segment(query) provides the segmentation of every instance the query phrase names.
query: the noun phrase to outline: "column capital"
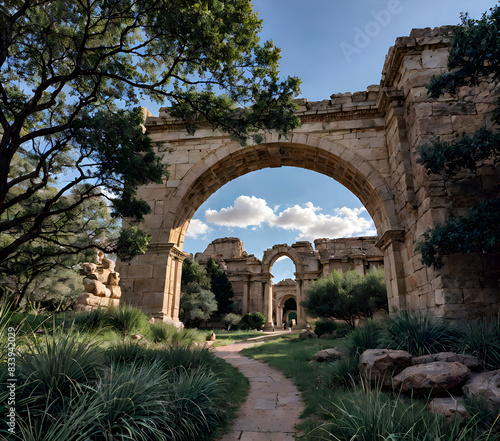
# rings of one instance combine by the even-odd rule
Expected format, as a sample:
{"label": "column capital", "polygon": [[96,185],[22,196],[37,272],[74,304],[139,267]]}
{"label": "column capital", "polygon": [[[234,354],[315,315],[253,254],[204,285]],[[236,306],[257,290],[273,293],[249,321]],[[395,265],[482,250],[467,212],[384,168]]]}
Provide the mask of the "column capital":
{"label": "column capital", "polygon": [[382,251],[384,251],[394,242],[401,242],[404,240],[404,236],[405,230],[403,229],[391,229],[393,230],[388,230],[384,233],[380,239],[375,245],[378,248]]}
{"label": "column capital", "polygon": [[171,255],[172,257],[182,261],[190,255],[182,251],[173,243],[152,243],[154,244],[149,244],[146,253],[150,254],[165,255]]}

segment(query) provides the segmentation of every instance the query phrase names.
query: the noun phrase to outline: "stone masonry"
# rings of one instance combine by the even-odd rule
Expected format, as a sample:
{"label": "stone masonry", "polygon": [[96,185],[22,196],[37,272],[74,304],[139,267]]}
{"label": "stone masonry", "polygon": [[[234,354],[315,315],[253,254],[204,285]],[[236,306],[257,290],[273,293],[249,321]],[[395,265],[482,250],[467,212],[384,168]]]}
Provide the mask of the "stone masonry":
{"label": "stone masonry", "polygon": [[[416,161],[415,150],[419,145],[440,140],[451,140],[484,126],[491,127],[491,114],[496,105],[495,84],[485,81],[473,87],[462,87],[455,97],[446,95],[436,99],[429,98],[426,87],[431,77],[446,71],[451,27],[413,29],[410,36],[398,38],[386,57],[380,84],[355,93],[335,94],[322,102],[309,102],[305,99],[296,100],[302,125],[286,138],[265,133],[263,143],[243,147],[223,134],[203,125],[193,137],[188,134],[182,123],[171,117],[165,107],[156,118],[145,110],[145,128],[170,167],[170,179],[161,184],[140,188],[138,193],[153,209],[143,225],[153,236],[148,252],[130,262],[118,264],[124,301],[137,304],[156,318],[178,322],[178,311],[184,237],[190,221],[198,208],[209,196],[231,180],[250,172],[269,167],[293,166],[313,170],[335,179],[355,194],[370,213],[377,230],[377,246],[383,253],[390,309],[430,310],[435,316],[454,319],[497,314],[500,304],[499,286],[500,260],[497,256],[453,255],[446,258],[444,267],[438,271],[424,267],[414,247],[426,229],[444,221],[449,214],[462,215],[478,196],[478,187],[498,186],[500,169],[493,161],[484,165],[475,176],[464,175],[461,180],[449,184],[437,176],[429,176]],[[266,288],[266,308],[271,310],[270,290]]]}

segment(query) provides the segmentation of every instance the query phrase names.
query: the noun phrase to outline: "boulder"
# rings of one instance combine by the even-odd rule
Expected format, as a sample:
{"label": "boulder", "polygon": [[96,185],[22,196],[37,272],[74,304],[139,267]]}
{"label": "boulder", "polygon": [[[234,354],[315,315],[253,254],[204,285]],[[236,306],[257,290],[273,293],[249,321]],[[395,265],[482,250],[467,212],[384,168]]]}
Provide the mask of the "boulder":
{"label": "boulder", "polygon": [[311,361],[323,362],[328,361],[332,361],[337,360],[346,355],[338,349],[340,348],[338,346],[335,348],[326,349],[319,351],[315,356],[311,357]]}
{"label": "boulder", "polygon": [[412,357],[410,353],[401,350],[379,349],[369,349],[362,353],[360,357],[359,366],[360,374],[364,376],[373,383],[374,382],[382,382],[382,385],[387,387],[392,384],[391,377],[409,366],[410,366]]}
{"label": "boulder", "polygon": [[318,337],[314,332],[310,330],[307,330],[303,332],[299,335],[300,340],[301,339],[318,338]]}
{"label": "boulder", "polygon": [[500,370],[492,371],[472,374],[471,378],[466,383],[463,387],[464,396],[469,397],[474,396],[486,398],[489,407],[492,409],[500,407]]}
{"label": "boulder", "polygon": [[319,336],[320,339],[335,339],[336,337],[336,335],[332,333],[324,333]]}
{"label": "boulder", "polygon": [[444,398],[434,398],[428,405],[428,409],[436,413],[441,414],[445,416],[448,422],[450,422],[457,417],[461,422],[468,417],[467,411],[464,406],[460,403],[459,399],[454,397],[446,397]]}
{"label": "boulder", "polygon": [[412,358],[412,365],[424,364],[437,361],[450,362],[457,362],[463,364],[473,371],[482,369],[478,358],[474,356],[461,354],[457,354],[453,352],[441,352],[438,353],[416,357]]}
{"label": "boulder", "polygon": [[445,391],[452,390],[464,384],[471,377],[471,371],[463,364],[456,362],[440,362],[438,361],[412,366],[405,369],[393,378],[393,383],[394,387],[401,389],[402,393],[411,392],[416,395],[425,395],[429,394],[436,395]]}

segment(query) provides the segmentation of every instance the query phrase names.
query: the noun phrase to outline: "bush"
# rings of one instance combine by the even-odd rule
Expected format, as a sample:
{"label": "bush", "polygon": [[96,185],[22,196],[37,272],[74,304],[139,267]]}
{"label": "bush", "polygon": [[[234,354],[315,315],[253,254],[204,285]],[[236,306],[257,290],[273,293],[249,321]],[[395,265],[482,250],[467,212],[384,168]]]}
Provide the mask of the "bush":
{"label": "bush", "polygon": [[18,357],[18,367],[19,377],[24,383],[23,392],[35,400],[45,401],[49,396],[51,401],[62,400],[78,395],[81,391],[79,386],[86,385],[97,380],[99,373],[103,370],[104,355],[94,342],[85,338],[80,342],[81,335],[63,335],[60,334],[44,338],[43,341],[36,341],[28,351],[20,353]]}
{"label": "bush", "polygon": [[224,315],[222,319],[222,322],[227,329],[228,331],[232,327],[237,327],[241,321],[242,320],[242,316],[238,314],[233,313],[229,313],[225,315]]}
{"label": "bush", "polygon": [[370,389],[367,385],[362,383],[349,391],[338,391],[332,403],[333,411],[328,411],[326,417],[328,422],[315,429],[310,435],[317,435],[317,439],[329,439],[339,441],[352,441],[396,440],[421,441],[440,440],[467,441],[472,440],[479,441],[494,440],[476,423],[462,425],[457,418],[449,424],[444,417],[427,410],[427,402],[423,400],[405,400],[382,392],[380,388]]}
{"label": "bush", "polygon": [[88,312],[79,312],[74,316],[73,323],[80,331],[89,332],[100,331],[105,328],[110,327],[110,316],[107,310],[99,308]]}
{"label": "bush", "polygon": [[330,364],[326,369],[326,373],[329,387],[342,387],[351,386],[356,383],[359,377],[359,355],[349,354]]}
{"label": "bush", "polygon": [[415,356],[435,353],[452,349],[457,336],[446,322],[434,318],[428,313],[404,311],[396,315],[387,318],[384,329],[380,332],[380,342],[382,346],[387,348],[404,350]]}
{"label": "bush", "polygon": [[374,349],[379,347],[379,335],[381,331],[381,325],[377,322],[373,320],[367,320],[347,335],[343,344],[349,354],[356,355],[360,355],[368,349]]}
{"label": "bush", "polygon": [[336,330],[336,334],[338,338],[342,338],[345,337],[353,331],[352,327],[346,323],[339,323],[337,326]]}
{"label": "bush", "polygon": [[473,322],[462,323],[458,329],[458,337],[456,347],[458,351],[477,356],[485,368],[492,369],[500,369],[500,324],[497,320],[484,318]]}
{"label": "bush", "polygon": [[116,308],[109,308],[107,312],[109,319],[110,327],[125,335],[137,332],[147,332],[149,318],[142,310],[130,305],[123,304]]}
{"label": "bush", "polygon": [[244,316],[243,317],[240,323],[240,327],[244,329],[252,329],[261,330],[266,322],[267,319],[265,315],[260,312],[254,313],[249,313]]}
{"label": "bush", "polygon": [[324,334],[331,334],[336,330],[337,326],[336,322],[333,320],[324,319],[322,320],[317,320],[314,324],[314,332],[319,336],[323,335]]}
{"label": "bush", "polygon": [[175,341],[179,332],[177,328],[174,324],[159,321],[149,325],[149,335],[154,343]]}

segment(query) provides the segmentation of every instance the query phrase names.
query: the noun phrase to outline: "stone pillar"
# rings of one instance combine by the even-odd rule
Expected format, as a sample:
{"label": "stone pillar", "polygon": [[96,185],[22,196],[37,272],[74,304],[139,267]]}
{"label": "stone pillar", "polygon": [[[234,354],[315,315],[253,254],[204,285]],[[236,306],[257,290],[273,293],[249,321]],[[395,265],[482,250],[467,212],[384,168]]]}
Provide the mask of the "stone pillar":
{"label": "stone pillar", "polygon": [[243,289],[242,308],[242,315],[246,315],[249,311],[248,309],[249,291],[249,281],[247,280],[245,281],[244,282]]}
{"label": "stone pillar", "polygon": [[177,326],[183,326],[179,320],[179,309],[182,268],[182,262],[188,255],[181,251],[172,243],[165,244],[150,244],[146,253],[137,257],[129,264],[119,262],[119,268],[123,275],[120,282],[123,292],[122,301],[139,307],[154,318],[159,320],[172,322]]}
{"label": "stone pillar", "polygon": [[309,288],[310,281],[305,279],[298,279],[298,283],[299,285],[298,289],[297,308],[297,325],[303,328],[306,324],[307,318],[303,307],[300,305],[301,301],[305,299],[305,293]]}
{"label": "stone pillar", "polygon": [[401,252],[406,248],[403,242],[404,230],[396,229],[398,230],[389,230],[384,233],[382,237],[376,245],[380,250],[384,252],[384,267],[389,309],[390,312],[395,309],[399,311],[407,310],[406,291],[405,277]]}
{"label": "stone pillar", "polygon": [[273,318],[273,308],[272,293],[272,289],[271,280],[269,279],[265,284],[264,292],[265,314],[267,318],[266,323],[264,327],[264,331],[274,331]]}

